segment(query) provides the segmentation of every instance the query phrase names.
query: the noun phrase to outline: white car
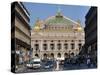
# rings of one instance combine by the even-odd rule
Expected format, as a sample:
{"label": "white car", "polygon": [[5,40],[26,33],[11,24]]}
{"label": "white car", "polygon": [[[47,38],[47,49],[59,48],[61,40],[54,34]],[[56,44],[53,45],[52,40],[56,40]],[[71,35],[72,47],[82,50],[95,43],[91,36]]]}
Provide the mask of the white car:
{"label": "white car", "polygon": [[27,68],[40,68],[41,66],[41,60],[39,59],[33,59],[28,63],[26,64]]}
{"label": "white car", "polygon": [[41,66],[41,60],[39,59],[34,59],[33,66],[32,64],[33,68],[40,68]]}

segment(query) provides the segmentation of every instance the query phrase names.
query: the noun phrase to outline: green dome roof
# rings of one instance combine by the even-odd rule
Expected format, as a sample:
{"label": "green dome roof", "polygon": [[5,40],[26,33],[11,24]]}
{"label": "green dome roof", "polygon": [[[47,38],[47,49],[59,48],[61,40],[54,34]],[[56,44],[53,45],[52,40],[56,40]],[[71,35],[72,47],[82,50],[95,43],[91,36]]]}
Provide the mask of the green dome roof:
{"label": "green dome roof", "polygon": [[63,25],[74,25],[78,23],[64,16],[59,15],[61,16],[59,16],[55,15],[57,16],[53,16],[46,19],[45,23],[48,25],[60,25],[58,24]]}
{"label": "green dome roof", "polygon": [[77,24],[78,23],[62,15],[61,11],[59,10],[61,9],[59,9],[56,14],[55,16],[52,16],[46,19],[46,21],[45,21],[47,25],[60,25],[58,24],[63,25],[68,25],[66,26],[70,25],[72,26],[73,25]]}

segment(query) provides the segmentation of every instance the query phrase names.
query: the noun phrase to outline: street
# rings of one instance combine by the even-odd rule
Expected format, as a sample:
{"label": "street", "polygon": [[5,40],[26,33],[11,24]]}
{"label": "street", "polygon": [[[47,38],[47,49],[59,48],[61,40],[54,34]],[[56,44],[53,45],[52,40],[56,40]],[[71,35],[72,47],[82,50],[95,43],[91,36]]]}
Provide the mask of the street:
{"label": "street", "polygon": [[[56,68],[57,69],[51,68],[42,68],[44,67],[36,68],[30,68],[23,66],[25,67],[19,68],[15,71],[20,73],[27,72],[41,72],[54,71],[60,71],[67,70],[71,70],[84,69],[90,69],[97,68],[91,64],[89,67],[87,64],[80,63],[82,64],[78,65],[80,64],[66,64],[66,68],[64,65],[60,65],[58,64]],[[56,62],[57,62],[57,61],[56,60]]]}

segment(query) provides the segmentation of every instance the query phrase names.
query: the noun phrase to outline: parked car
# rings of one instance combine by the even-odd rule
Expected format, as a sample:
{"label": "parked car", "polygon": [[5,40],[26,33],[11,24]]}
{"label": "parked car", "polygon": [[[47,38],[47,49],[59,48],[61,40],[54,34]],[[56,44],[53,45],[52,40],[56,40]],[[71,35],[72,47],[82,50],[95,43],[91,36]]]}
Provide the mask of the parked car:
{"label": "parked car", "polygon": [[40,68],[41,66],[41,60],[39,59],[34,59],[33,66],[33,68]]}
{"label": "parked car", "polygon": [[56,61],[51,60],[47,59],[49,60],[44,60],[46,61],[42,60],[42,68],[45,69],[50,69],[54,68],[55,62]]}
{"label": "parked car", "polygon": [[41,60],[39,59],[34,59],[30,60],[26,65],[28,69],[29,68],[36,69],[41,67]]}
{"label": "parked car", "polygon": [[44,66],[45,69],[48,69],[53,68],[53,64],[54,66],[53,61],[49,60],[48,60]]}

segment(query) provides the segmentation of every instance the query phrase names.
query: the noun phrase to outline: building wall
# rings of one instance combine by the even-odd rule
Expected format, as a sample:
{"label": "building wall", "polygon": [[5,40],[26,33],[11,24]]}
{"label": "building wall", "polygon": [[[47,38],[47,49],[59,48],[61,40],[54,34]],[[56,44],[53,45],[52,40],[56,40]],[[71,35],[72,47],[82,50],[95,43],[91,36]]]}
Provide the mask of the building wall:
{"label": "building wall", "polygon": [[[75,57],[80,52],[78,44],[80,44],[81,43],[83,47],[84,43],[84,32],[75,32],[77,33],[71,32],[66,32],[68,33],[64,32],[57,32],[53,31],[49,32],[43,32],[39,31],[41,32],[36,32],[32,31],[31,34],[32,35],[31,38],[32,38],[31,41],[31,46],[33,49],[33,59],[35,56],[35,54],[38,54],[40,58],[43,58],[43,56],[45,53],[49,56],[47,57],[50,58],[50,54],[53,53],[55,58],[58,58],[57,54],[60,53],[61,54],[61,58],[64,58],[64,54],[66,53],[70,55],[72,53],[74,53]],[[35,44],[39,44],[39,50],[36,51],[35,46]],[[44,50],[43,48],[43,44],[47,44],[48,48],[47,46],[47,50]],[[57,45],[58,44],[60,43],[61,44],[61,48],[62,49],[58,50]],[[50,47],[50,44],[54,44],[54,49],[53,51]],[[71,44],[75,44],[75,48],[73,49],[71,49]],[[67,44],[68,46],[68,48],[66,49],[64,48],[64,44]]]}
{"label": "building wall", "polygon": [[[63,15],[62,14],[60,11],[58,14],[57,12],[55,16],[51,16],[48,18],[44,20],[46,21],[42,21],[44,23],[42,23],[41,24],[41,20],[37,19],[37,20],[34,27],[31,32],[31,46],[33,49],[33,59],[37,53],[39,57],[42,58],[43,58],[45,53],[47,54],[48,58],[50,58],[51,53],[54,53],[54,57],[57,59],[58,58],[62,58],[62,59],[64,58],[64,54],[67,53],[70,57],[73,53],[75,57],[80,52],[81,48],[84,44],[84,37],[85,37],[83,28],[79,22],[76,22]],[[68,47],[66,50],[64,47],[66,43]],[[45,48],[42,48],[46,46],[47,46],[49,47],[45,50]],[[79,48],[80,45],[80,50]],[[54,50],[53,48],[54,46]],[[61,50],[60,48],[61,46]],[[39,49],[36,49],[37,48]]]}
{"label": "building wall", "polygon": [[[11,17],[12,15],[11,21],[12,25],[11,26],[11,35],[12,39],[11,37],[12,42],[11,40],[12,44],[11,42],[12,48],[12,52],[13,50],[15,54],[11,54],[13,55],[13,60],[11,60],[16,62],[14,62],[15,66],[20,65],[19,61],[20,62],[23,62],[24,63],[30,59],[29,54],[28,54],[31,48],[31,34],[30,29],[31,29],[29,25],[30,19],[29,18],[29,14],[27,10],[21,2],[15,2],[13,3],[12,4]],[[18,58],[17,51],[21,54],[20,55]],[[23,61],[20,61],[21,58]]]}
{"label": "building wall", "polygon": [[[31,43],[31,40],[30,33],[31,35],[30,31],[29,20],[29,16],[26,15],[28,14],[24,11],[27,9],[24,9],[22,3],[20,3],[18,2],[15,7],[15,38],[16,38],[25,43],[28,45],[32,44]],[[26,47],[26,48],[30,49],[27,47]],[[17,46],[16,45],[16,47],[17,47]],[[23,47],[24,47],[24,46],[23,45]]]}
{"label": "building wall", "polygon": [[93,63],[96,63],[97,61],[97,7],[91,7],[89,11],[86,16],[86,20],[85,24],[86,22],[85,32],[86,36],[85,37],[85,49],[87,50],[86,53],[91,56]]}
{"label": "building wall", "polygon": [[30,45],[31,39],[30,34],[30,30],[26,27],[24,25],[20,20],[17,20],[19,19],[15,17],[15,27],[16,25],[15,32],[15,37],[21,40],[22,41],[26,42],[29,46]]}
{"label": "building wall", "polygon": [[23,31],[23,33],[27,35],[27,37],[31,38],[30,37],[30,29],[26,26],[25,26],[23,22],[16,17],[15,18],[15,26],[22,31]]}

